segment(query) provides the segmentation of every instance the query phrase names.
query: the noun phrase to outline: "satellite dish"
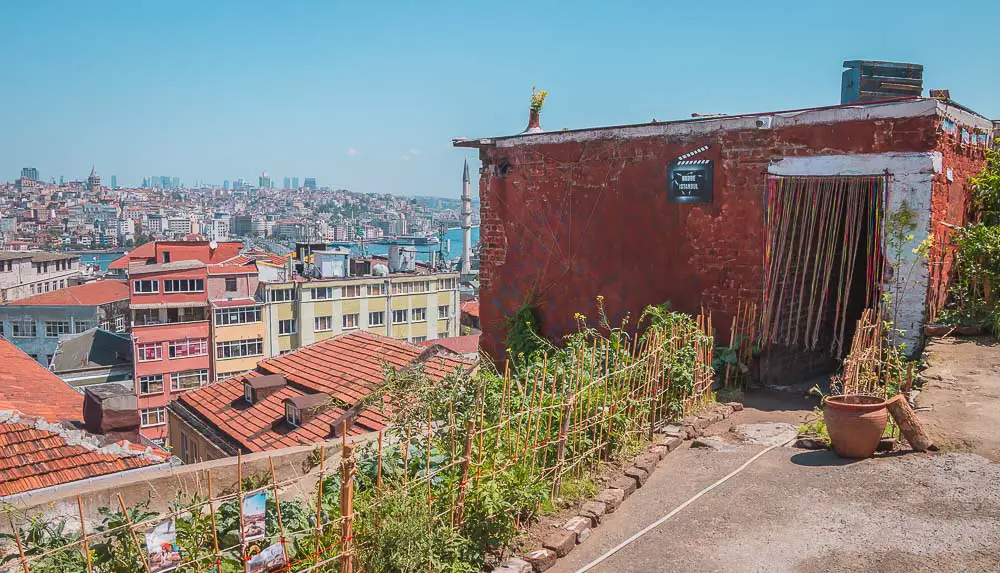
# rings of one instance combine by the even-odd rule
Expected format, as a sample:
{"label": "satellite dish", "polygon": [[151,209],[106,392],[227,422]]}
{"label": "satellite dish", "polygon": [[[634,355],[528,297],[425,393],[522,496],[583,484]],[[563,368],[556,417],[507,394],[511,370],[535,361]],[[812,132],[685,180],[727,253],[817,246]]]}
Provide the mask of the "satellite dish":
{"label": "satellite dish", "polygon": [[215,249],[219,246],[218,245],[217,241],[213,240],[209,242],[210,249]]}

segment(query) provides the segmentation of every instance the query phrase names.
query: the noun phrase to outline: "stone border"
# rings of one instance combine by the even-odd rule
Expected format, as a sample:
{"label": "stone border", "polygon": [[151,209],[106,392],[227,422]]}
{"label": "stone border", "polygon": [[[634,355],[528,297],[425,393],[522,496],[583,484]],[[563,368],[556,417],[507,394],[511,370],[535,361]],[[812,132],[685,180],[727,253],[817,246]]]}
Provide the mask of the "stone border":
{"label": "stone border", "polygon": [[572,517],[543,540],[543,547],[509,559],[494,569],[492,573],[533,573],[546,571],[557,563],[558,558],[568,555],[575,547],[589,538],[593,529],[600,525],[605,515],[615,512],[626,498],[643,486],[658,464],[667,454],[675,450],[685,441],[702,436],[706,428],[725,419],[744,408],[742,403],[731,402],[718,405],[699,415],[685,417],[681,423],[662,427],[657,431],[666,438],[650,445],[645,452],[637,456],[630,467],[626,468],[621,476],[612,480],[599,494],[596,498],[581,505],[576,516]]}

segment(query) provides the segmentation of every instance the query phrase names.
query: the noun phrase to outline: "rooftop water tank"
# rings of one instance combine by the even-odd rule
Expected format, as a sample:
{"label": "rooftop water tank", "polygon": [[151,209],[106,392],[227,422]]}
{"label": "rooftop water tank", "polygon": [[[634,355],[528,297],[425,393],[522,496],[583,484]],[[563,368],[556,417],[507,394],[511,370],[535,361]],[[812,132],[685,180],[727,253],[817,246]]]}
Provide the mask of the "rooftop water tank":
{"label": "rooftop water tank", "polygon": [[869,101],[918,96],[922,95],[922,80],[923,66],[919,64],[879,61],[855,60],[842,62],[845,69],[842,74],[842,89],[841,104],[847,104],[863,101]]}

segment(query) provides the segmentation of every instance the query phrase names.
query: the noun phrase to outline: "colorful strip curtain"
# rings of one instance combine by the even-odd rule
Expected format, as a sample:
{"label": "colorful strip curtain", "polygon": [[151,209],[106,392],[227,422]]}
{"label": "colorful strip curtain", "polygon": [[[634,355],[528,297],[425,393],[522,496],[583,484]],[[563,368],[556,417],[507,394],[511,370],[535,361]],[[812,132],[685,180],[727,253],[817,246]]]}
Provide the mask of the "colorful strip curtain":
{"label": "colorful strip curtain", "polygon": [[884,267],[884,216],[890,181],[890,175],[821,177],[767,176],[764,223],[764,297],[762,309],[761,341],[765,345],[776,344],[816,351],[828,343],[831,356],[843,356],[848,307],[859,250],[866,259],[866,306],[873,304],[879,296]]}

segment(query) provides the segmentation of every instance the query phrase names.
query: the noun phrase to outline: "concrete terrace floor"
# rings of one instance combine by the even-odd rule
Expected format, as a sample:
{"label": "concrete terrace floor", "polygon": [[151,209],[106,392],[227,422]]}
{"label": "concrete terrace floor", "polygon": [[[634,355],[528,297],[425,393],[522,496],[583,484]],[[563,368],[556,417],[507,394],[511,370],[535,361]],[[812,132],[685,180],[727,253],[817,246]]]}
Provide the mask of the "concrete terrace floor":
{"label": "concrete terrace floor", "polygon": [[[626,572],[833,572],[1000,571],[1000,466],[973,453],[922,454],[904,451],[855,462],[841,460],[832,453],[778,447],[591,571]],[[689,447],[688,443],[665,458],[643,488],[639,489],[582,544],[549,571],[560,573],[574,572],[741,465],[766,447],[746,444],[731,452]],[[767,393],[747,398],[748,408],[713,428],[713,433],[727,433],[729,425],[767,421],[785,421],[797,424],[807,417],[811,404],[797,410],[794,399]],[[1000,425],[1000,406],[994,407]]]}

